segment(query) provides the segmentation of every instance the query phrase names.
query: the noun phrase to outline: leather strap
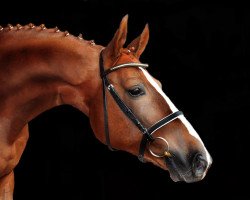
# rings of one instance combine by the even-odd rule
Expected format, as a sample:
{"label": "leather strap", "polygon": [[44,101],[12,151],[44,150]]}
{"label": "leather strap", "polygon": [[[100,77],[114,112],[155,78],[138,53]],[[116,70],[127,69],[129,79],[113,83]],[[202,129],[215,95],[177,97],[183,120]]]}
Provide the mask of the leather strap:
{"label": "leather strap", "polygon": [[139,149],[139,153],[138,157],[140,161],[144,162],[144,153],[146,148],[147,142],[154,140],[152,134],[156,131],[162,127],[166,125],[175,119],[179,116],[183,114],[180,110],[171,114],[165,117],[159,121],[157,122],[148,129],[145,127],[143,125],[132,111],[119,96],[114,87],[109,81],[107,77],[108,74],[119,69],[127,67],[140,67],[145,68],[149,66],[147,64],[139,63],[126,63],[118,65],[115,66],[110,68],[105,71],[103,64],[102,51],[100,54],[100,62],[99,60],[100,66],[100,75],[102,79],[103,88],[103,98],[104,126],[106,141],[106,143],[110,150],[114,150],[111,145],[109,133],[108,118],[107,102],[106,93],[106,87],[117,104],[122,111],[133,123],[141,132],[143,134]]}
{"label": "leather strap", "polygon": [[[109,131],[108,118],[107,103],[106,90],[106,86],[105,79],[102,79],[102,83],[103,97],[103,105],[104,121],[104,127],[106,143],[107,145],[110,150],[114,151],[115,149],[112,148],[110,140]],[[102,55],[100,53],[100,73],[101,75],[104,74],[104,69],[101,63],[103,63],[102,59]]]}
{"label": "leather strap", "polygon": [[128,67],[132,68],[130,67],[139,68],[137,67],[147,68],[148,66],[148,64],[140,63],[136,63],[130,62],[132,63],[126,63],[114,66],[115,67],[110,68],[103,72],[105,73],[101,75],[103,76],[101,77],[106,76],[110,73],[117,70],[123,68]]}
{"label": "leather strap", "polygon": [[113,151],[116,150],[112,148],[110,140],[109,131],[108,118],[107,103],[106,90],[105,85],[103,80],[103,101],[104,117],[104,127],[105,131],[106,143],[109,149]]}
{"label": "leather strap", "polygon": [[183,115],[183,112],[181,111],[177,111],[175,112],[171,114],[170,114],[157,122],[148,129],[148,133],[151,135],[156,131],[162,127],[166,125],[178,117],[178,116]]}
{"label": "leather strap", "polygon": [[117,104],[123,112],[134,124],[142,133],[148,140],[152,140],[153,139],[151,135],[149,134],[147,129],[145,128],[132,111],[124,102],[119,96],[114,87],[111,83],[108,87],[108,89],[113,98]]}
{"label": "leather strap", "polygon": [[[184,114],[180,111],[177,111],[165,117],[157,122],[148,129],[148,133],[151,135],[152,138],[152,134],[159,129],[171,122],[177,118],[181,115],[183,115]],[[146,137],[143,136],[139,147],[139,152],[138,159],[142,162],[144,162],[144,155],[146,147],[148,141]]]}
{"label": "leather strap", "polygon": [[[105,85],[109,91],[111,95],[117,104],[123,112],[145,136],[148,140],[152,140],[152,138],[150,134],[149,135],[147,130],[138,119],[132,111],[124,102],[120,97],[116,91],[113,85],[111,84],[110,83],[106,75],[107,75],[107,69],[105,72],[103,64],[102,56],[100,56],[100,69],[103,82],[103,85]],[[108,125],[109,124],[105,125],[106,141],[108,146],[110,146],[109,132]],[[105,87],[103,87],[103,96],[104,108],[104,112],[107,112],[107,105],[106,98]],[[115,67],[110,68],[110,71],[114,71],[123,67],[128,67],[128,66],[123,64],[119,67],[115,66]],[[139,64],[142,64],[140,63],[129,63],[131,66]],[[107,119],[108,115],[104,113],[104,118],[106,117]],[[104,122],[107,123],[107,120],[104,119]],[[144,64],[143,64],[139,66],[144,66]],[[145,66],[149,66],[147,65],[145,64]]]}
{"label": "leather strap", "polygon": [[106,91],[106,87],[117,104],[123,112],[145,136],[150,142],[153,139],[146,129],[134,114],[132,111],[124,102],[119,96],[114,87],[109,81],[106,75],[116,70],[130,66],[131,67],[141,67],[145,68],[149,66],[147,64],[137,63],[127,63],[115,66],[105,71],[103,64],[102,52],[100,55],[100,62],[99,60],[100,66],[100,72],[102,80],[103,86],[103,99],[104,119],[104,125],[105,133],[106,143],[109,149],[113,151],[115,150],[111,145],[109,133],[108,119],[107,102]]}

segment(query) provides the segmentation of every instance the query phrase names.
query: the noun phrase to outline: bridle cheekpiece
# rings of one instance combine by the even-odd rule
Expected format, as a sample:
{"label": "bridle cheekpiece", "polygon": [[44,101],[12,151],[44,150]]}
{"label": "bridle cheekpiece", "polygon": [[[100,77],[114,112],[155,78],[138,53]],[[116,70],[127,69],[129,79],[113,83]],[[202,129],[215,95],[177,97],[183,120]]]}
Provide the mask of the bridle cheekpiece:
{"label": "bridle cheekpiece", "polygon": [[106,143],[110,150],[114,150],[111,145],[110,141],[108,119],[107,102],[106,91],[106,87],[121,110],[133,123],[142,133],[142,139],[140,144],[138,157],[140,161],[144,162],[144,155],[147,143],[151,143],[156,140],[161,140],[167,145],[162,154],[157,154],[153,152],[150,148],[148,150],[153,156],[158,157],[171,156],[171,153],[169,151],[169,144],[165,138],[159,137],[153,137],[153,133],[164,126],[171,122],[183,114],[181,111],[177,111],[163,118],[151,126],[152,127],[147,128],[143,125],[133,112],[125,103],[120,97],[114,87],[110,82],[107,75],[117,70],[124,68],[132,67],[137,68],[147,68],[149,64],[131,62],[127,63],[119,64],[105,70],[103,61],[102,52],[100,54],[100,59],[99,63],[100,67],[100,73],[102,81],[103,91],[103,97],[104,119],[104,127],[105,131]]}

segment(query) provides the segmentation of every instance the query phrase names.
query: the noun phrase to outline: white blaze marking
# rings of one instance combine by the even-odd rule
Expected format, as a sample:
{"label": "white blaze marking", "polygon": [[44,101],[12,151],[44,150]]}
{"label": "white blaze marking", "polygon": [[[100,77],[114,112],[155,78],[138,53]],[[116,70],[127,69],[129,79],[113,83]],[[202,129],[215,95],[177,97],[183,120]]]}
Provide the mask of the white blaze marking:
{"label": "white blaze marking", "polygon": [[[169,106],[171,111],[174,112],[178,111],[178,110],[174,104],[172,102],[166,95],[163,91],[155,81],[151,75],[144,69],[140,67],[138,68],[141,69],[143,73],[149,82],[156,90],[164,99]],[[185,117],[186,116],[182,115],[178,117],[187,129],[190,135],[191,135],[200,141],[204,148],[206,153],[207,162],[210,164],[212,161],[211,162],[211,157],[204,145],[204,144],[201,139],[197,132],[194,129],[190,123]]]}

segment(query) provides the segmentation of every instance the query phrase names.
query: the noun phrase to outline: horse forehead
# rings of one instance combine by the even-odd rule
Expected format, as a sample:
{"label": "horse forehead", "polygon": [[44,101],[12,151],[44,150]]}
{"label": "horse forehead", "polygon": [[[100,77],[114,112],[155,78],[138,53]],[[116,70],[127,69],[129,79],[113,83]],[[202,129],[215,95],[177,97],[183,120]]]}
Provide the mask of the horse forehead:
{"label": "horse forehead", "polygon": [[[119,75],[120,80],[122,78],[126,79],[131,78],[145,78],[143,74],[139,68],[130,67],[126,67],[123,69],[119,70],[118,69],[116,74],[120,74]],[[114,66],[126,63],[140,63],[140,61],[131,53],[122,53],[115,63]]]}
{"label": "horse forehead", "polygon": [[126,68],[119,70],[118,71],[118,79],[119,79],[124,82],[135,82],[147,84],[148,81],[147,80],[143,73],[139,68],[140,67],[126,67]]}
{"label": "horse forehead", "polygon": [[116,64],[119,64],[131,62],[136,62],[136,63],[140,61],[135,57],[133,53],[129,52],[128,52],[125,50],[123,50],[123,53],[122,51],[118,59],[117,60]]}

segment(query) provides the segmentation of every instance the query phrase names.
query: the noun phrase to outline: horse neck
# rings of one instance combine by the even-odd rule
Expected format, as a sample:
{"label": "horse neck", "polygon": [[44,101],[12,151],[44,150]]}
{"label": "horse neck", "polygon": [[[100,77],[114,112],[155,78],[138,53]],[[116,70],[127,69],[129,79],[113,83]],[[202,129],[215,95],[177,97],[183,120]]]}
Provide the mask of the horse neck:
{"label": "horse neck", "polygon": [[0,41],[1,45],[0,50],[0,98],[1,102],[0,107],[0,118],[6,118],[12,121],[13,127],[20,127],[41,113],[56,106],[64,104],[68,104],[77,108],[88,116],[89,110],[88,103],[95,94],[96,88],[100,82],[99,73],[99,54],[102,47],[97,45],[93,46],[88,41],[78,40],[72,36],[65,37],[62,32],[55,37],[33,36],[22,33],[18,33],[15,37],[14,33],[7,34],[0,36]]}

